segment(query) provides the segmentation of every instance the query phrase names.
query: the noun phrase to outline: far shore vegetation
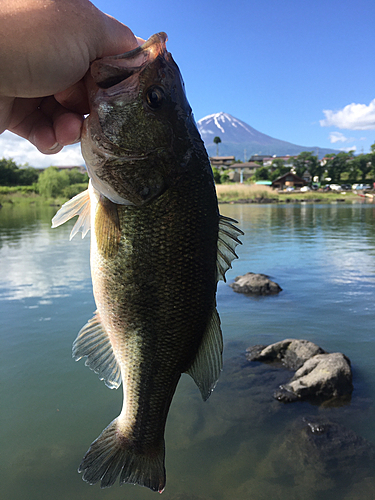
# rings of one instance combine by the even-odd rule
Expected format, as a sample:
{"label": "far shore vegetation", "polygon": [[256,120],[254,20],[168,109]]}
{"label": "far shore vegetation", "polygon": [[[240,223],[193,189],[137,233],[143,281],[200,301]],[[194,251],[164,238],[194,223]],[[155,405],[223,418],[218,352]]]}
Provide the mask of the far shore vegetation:
{"label": "far shore vegetation", "polygon": [[53,203],[59,205],[87,188],[88,182],[88,174],[80,172],[78,168],[68,169],[63,169],[52,166],[44,170],[31,167],[28,165],[18,165],[11,159],[4,158],[0,160],[0,204],[9,203],[18,203],[25,200],[45,202]]}
{"label": "far shore vegetation", "polygon": [[[283,160],[275,158],[270,165],[257,168],[255,174],[243,183],[230,182],[230,169],[213,169],[218,199],[220,203],[237,202],[274,202],[307,201],[348,201],[359,200],[358,196],[349,189],[340,192],[324,191],[325,185],[332,183],[341,185],[346,184],[363,183],[373,187],[375,179],[375,143],[371,147],[371,153],[354,156],[352,152],[347,153],[341,152],[335,155],[331,155],[322,161],[310,152],[303,152],[293,159],[293,164],[286,164]],[[0,206],[6,203],[23,203],[28,201],[52,204],[58,206],[87,188],[88,180],[88,173],[83,173],[77,168],[70,169],[52,166],[46,169],[40,169],[34,168],[27,164],[18,166],[12,159],[1,158],[0,163]],[[311,177],[319,180],[319,189],[306,192],[301,192],[297,190],[293,192],[277,191],[269,186],[254,184],[258,181],[272,181],[289,172],[292,167],[295,174],[302,177],[306,170],[310,173]]]}
{"label": "far shore vegetation", "polygon": [[348,201],[346,202],[360,201],[360,197],[351,191],[345,192],[332,192],[316,191],[302,192],[298,191],[286,192],[282,192],[275,190],[268,186],[252,184],[246,184],[235,183],[231,184],[216,184],[216,190],[219,203],[261,203],[286,202],[284,203],[305,201],[310,202],[323,202],[327,203],[339,201]]}

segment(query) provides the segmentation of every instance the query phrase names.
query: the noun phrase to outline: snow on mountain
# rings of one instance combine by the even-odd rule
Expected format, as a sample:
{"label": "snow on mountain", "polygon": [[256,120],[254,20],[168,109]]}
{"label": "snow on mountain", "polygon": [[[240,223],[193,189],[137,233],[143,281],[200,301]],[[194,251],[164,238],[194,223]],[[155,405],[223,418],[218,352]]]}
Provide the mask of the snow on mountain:
{"label": "snow on mountain", "polygon": [[254,154],[287,155],[297,155],[303,151],[312,151],[321,157],[329,153],[337,153],[338,151],[331,149],[327,149],[312,147],[299,146],[288,142],[273,138],[258,131],[249,125],[227,113],[219,112],[200,119],[197,123],[198,128],[209,155],[216,155],[216,146],[213,142],[214,137],[219,136],[221,140],[219,147],[219,155],[233,155],[240,159],[244,159],[244,154],[248,157]]}
{"label": "snow on mountain", "polygon": [[219,135],[223,142],[223,140],[231,142],[239,143],[250,138],[255,139],[257,134],[264,135],[252,128],[251,126],[227,113],[221,112],[215,114],[209,115],[199,120],[197,124],[203,140],[209,139]]}

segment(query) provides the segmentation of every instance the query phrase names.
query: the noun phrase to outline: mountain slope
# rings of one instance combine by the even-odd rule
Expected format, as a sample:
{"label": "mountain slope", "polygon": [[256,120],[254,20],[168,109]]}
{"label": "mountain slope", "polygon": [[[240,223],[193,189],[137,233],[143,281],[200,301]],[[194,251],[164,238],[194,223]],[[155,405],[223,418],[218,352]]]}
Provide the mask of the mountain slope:
{"label": "mountain slope", "polygon": [[271,137],[258,131],[249,125],[227,113],[220,112],[215,114],[209,115],[203,118],[197,122],[198,128],[207,150],[210,156],[216,155],[216,146],[213,142],[214,136],[219,136],[222,142],[219,145],[219,155],[234,155],[238,159],[244,160],[244,152],[246,149],[246,159],[255,154],[265,154],[282,156],[285,155],[297,155],[303,151],[312,151],[322,157],[326,154],[331,153],[338,153],[338,150],[314,147],[299,146],[294,144]]}

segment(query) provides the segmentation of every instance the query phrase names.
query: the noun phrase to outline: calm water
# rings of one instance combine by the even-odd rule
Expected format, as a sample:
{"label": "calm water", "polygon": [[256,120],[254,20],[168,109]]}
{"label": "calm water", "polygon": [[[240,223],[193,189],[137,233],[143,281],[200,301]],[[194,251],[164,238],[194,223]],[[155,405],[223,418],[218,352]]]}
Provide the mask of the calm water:
{"label": "calm water", "polygon": [[[225,341],[225,367],[218,386],[207,403],[202,402],[198,390],[188,376],[183,376],[170,411],[166,435],[167,486],[162,498],[166,500],[283,500],[348,499],[373,500],[375,496],[375,471],[369,469],[366,448],[375,443],[375,303],[375,208],[372,204],[334,205],[223,205],[222,213],[237,219],[246,234],[238,251],[240,257],[228,275],[228,283],[237,275],[250,271],[268,274],[282,286],[284,292],[274,297],[250,298],[234,293],[227,284],[219,283],[218,301]],[[121,410],[122,391],[110,391],[82,362],[75,363],[71,357],[71,345],[78,331],[94,312],[89,266],[89,240],[78,237],[69,243],[70,223],[51,231],[50,221],[56,210],[31,205],[25,209],[6,206],[0,210],[0,402],[0,498],[8,500],[122,499],[137,500],[156,498],[156,494],[144,488],[128,485],[102,490],[84,483],[76,470],[90,443]],[[273,390],[291,374],[266,365],[245,363],[243,352],[250,345],[272,343],[289,337],[309,339],[331,352],[342,351],[351,359],[354,376],[354,391],[350,404],[332,409],[304,403],[284,405],[271,398]],[[300,430],[304,418],[323,417],[347,429],[348,443],[359,442],[362,456],[327,466]]]}

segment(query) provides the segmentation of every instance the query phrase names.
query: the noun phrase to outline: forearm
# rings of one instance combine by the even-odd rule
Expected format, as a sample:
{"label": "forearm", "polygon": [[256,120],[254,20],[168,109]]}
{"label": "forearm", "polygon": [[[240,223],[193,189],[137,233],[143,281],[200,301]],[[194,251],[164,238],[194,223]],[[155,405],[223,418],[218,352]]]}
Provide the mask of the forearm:
{"label": "forearm", "polygon": [[119,54],[133,49],[139,45],[130,29],[115,19],[98,10],[89,0],[0,0],[0,133],[6,129],[29,140],[41,151],[48,154],[59,151],[65,145],[73,143],[80,139],[83,115],[89,112],[87,93],[84,78],[92,61],[98,58]]}
{"label": "forearm", "polygon": [[[82,77],[83,70],[96,55],[89,53],[90,44],[86,42],[85,27],[82,34],[82,27],[76,25],[81,22],[82,15],[78,12],[82,0],[0,0],[0,66],[1,70],[0,87],[0,95],[24,97],[36,97],[48,95],[64,89],[76,82]],[[79,32],[82,41],[78,44],[74,33]],[[90,22],[87,15],[84,22],[91,24],[94,30],[96,25]],[[67,52],[73,52],[70,67]],[[53,74],[53,78],[45,78],[46,73]],[[85,0],[86,12],[90,3]],[[82,59],[82,63],[78,65],[76,59]]]}
{"label": "forearm", "polygon": [[137,46],[133,33],[128,28],[100,11],[89,0],[0,0],[0,95],[23,97],[37,97],[54,94],[71,86],[82,78],[87,70],[91,61],[104,55],[112,55],[129,49],[128,45]]}

